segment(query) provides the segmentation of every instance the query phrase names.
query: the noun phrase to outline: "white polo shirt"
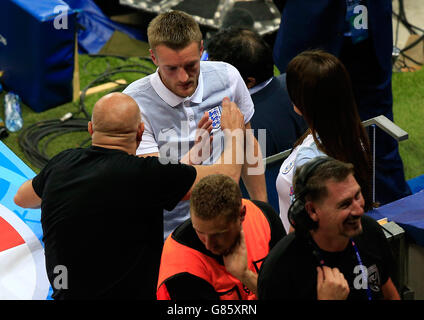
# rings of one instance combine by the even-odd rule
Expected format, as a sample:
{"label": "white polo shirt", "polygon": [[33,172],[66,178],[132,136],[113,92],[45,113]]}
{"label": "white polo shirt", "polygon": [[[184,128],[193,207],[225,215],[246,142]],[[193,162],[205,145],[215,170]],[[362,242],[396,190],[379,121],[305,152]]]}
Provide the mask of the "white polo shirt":
{"label": "white polo shirt", "polygon": [[[220,128],[220,109],[223,98],[228,97],[237,104],[244,116],[245,123],[249,122],[254,112],[254,106],[248,90],[238,70],[228,63],[212,61],[201,61],[198,85],[192,96],[184,98],[177,96],[164,85],[160,78],[158,71],[132,83],[122,92],[134,98],[140,109],[145,128],[140,145],[137,150],[137,154],[145,154],[159,152],[161,159],[166,159],[172,162],[176,162],[193,147],[197,125],[206,111],[215,110],[213,150],[212,156],[202,164],[209,164],[217,161],[222,151],[222,132]],[[164,225],[165,237],[189,217],[188,201],[182,201],[171,213],[164,211]]]}

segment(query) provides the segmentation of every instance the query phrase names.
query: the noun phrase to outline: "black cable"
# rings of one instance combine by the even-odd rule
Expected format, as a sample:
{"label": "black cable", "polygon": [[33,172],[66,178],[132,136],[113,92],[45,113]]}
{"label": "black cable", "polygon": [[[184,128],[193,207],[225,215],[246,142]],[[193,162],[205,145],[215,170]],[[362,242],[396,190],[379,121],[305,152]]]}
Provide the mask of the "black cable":
{"label": "black cable", "polygon": [[45,166],[49,159],[45,151],[48,143],[45,143],[41,151],[39,146],[42,139],[52,134],[59,135],[67,134],[67,133],[79,131],[86,131],[87,127],[88,119],[70,119],[62,122],[60,119],[54,119],[50,120],[41,121],[24,128],[20,135],[18,137],[18,142],[26,157],[32,164],[41,169]]}
{"label": "black cable", "polygon": [[402,53],[412,48],[417,45],[422,41],[424,40],[424,34],[417,39],[401,50],[400,49],[400,53]]}
{"label": "black cable", "polygon": [[416,64],[416,65],[421,66],[424,64],[421,62],[416,61],[416,60],[404,53],[402,53],[402,57],[403,57],[411,61]]}
{"label": "black cable", "polygon": [[[35,166],[41,169],[46,165],[50,158],[47,154],[48,145],[57,138],[63,135],[74,132],[87,132],[87,125],[91,118],[90,114],[87,110],[85,104],[85,99],[87,92],[90,88],[106,82],[116,82],[111,77],[120,73],[140,73],[146,75],[153,73],[156,67],[151,67],[138,63],[130,63],[111,68],[108,60],[107,69],[90,82],[81,92],[79,104],[79,111],[74,114],[69,113],[60,119],[46,120],[35,123],[23,129],[18,137],[18,141],[19,145],[27,159]],[[119,84],[119,85],[107,93],[115,91],[122,90],[126,85]],[[90,137],[81,142],[80,147],[84,146],[91,141]],[[85,116],[82,118],[74,118],[74,116],[81,113]],[[151,62],[149,58],[140,57],[139,59]],[[84,66],[84,70],[88,64],[87,62]],[[125,60],[123,57],[115,57]],[[96,58],[97,56],[92,55],[90,56]]]}
{"label": "black cable", "polygon": [[[419,66],[423,66],[423,63],[415,60],[407,54],[405,52],[418,45],[424,40],[424,30],[410,23],[407,19],[403,0],[398,0],[399,6],[399,11],[400,12],[396,13],[392,10],[392,15],[397,18],[396,32],[395,37],[395,47],[397,48],[399,28],[399,24],[402,23],[409,33],[417,35],[417,31],[423,33],[421,36],[406,46],[402,49],[398,49],[399,58],[395,60],[402,64],[403,62],[403,67],[397,64],[396,68],[400,69],[407,68],[413,70],[406,64],[406,59],[414,63]],[[403,60],[399,59],[403,56]]]}
{"label": "black cable", "polygon": [[[115,68],[101,74],[96,78],[89,83],[82,91],[80,97],[80,112],[83,112],[86,118],[92,118],[89,114],[86,109],[85,103],[84,103],[87,90],[90,88],[102,83],[109,82],[117,82],[114,80],[110,79],[110,76],[115,75],[121,73],[139,73],[147,75],[153,73],[155,70],[150,69],[143,65],[139,64],[132,64],[130,65],[119,66]],[[138,69],[129,69],[137,66]],[[123,69],[125,68],[130,68],[128,69]]]}

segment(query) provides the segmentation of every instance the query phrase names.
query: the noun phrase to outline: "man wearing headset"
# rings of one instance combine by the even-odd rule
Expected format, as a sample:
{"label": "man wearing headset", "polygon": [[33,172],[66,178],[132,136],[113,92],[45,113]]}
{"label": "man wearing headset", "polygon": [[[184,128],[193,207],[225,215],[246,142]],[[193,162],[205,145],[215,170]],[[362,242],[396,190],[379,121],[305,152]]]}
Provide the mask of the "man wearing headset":
{"label": "man wearing headset", "polygon": [[318,157],[298,168],[294,178],[294,188],[296,200],[289,209],[289,219],[296,231],[284,238],[271,250],[260,271],[258,283],[259,299],[350,300],[401,299],[390,277],[392,272],[393,260],[392,253],[382,230],[378,223],[363,213],[364,200],[360,188],[353,175],[353,166],[328,157]]}

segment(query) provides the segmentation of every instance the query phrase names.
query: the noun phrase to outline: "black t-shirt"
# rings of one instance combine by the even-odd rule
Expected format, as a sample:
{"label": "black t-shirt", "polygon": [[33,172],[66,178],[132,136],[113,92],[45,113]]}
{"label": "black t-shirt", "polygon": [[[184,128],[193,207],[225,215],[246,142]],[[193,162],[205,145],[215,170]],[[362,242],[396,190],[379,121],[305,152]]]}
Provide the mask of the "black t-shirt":
{"label": "black t-shirt", "polygon": [[[318,259],[323,259],[326,265],[332,268],[337,267],[343,274],[350,286],[349,300],[359,300],[368,299],[367,284],[363,279],[363,274],[354,249],[351,243],[342,252],[328,252],[318,249],[319,255],[313,255],[313,249],[316,245],[308,238],[291,233],[277,244],[269,254],[261,268],[258,279],[258,291],[259,299],[265,300],[282,299],[316,300],[317,296],[316,288],[317,282],[317,273],[316,268],[319,264]],[[358,250],[368,281],[369,291],[373,300],[383,299],[381,288],[390,277],[394,263],[392,252],[380,225],[370,217],[364,215],[362,219],[363,233],[353,238]]]}
{"label": "black t-shirt", "polygon": [[[93,146],[92,147],[66,150],[55,156],[33,180],[34,190],[41,199],[41,218],[45,251],[47,274],[54,291],[53,295],[54,299],[106,299],[110,298],[135,299],[155,299],[156,288],[160,258],[163,242],[163,209],[171,210],[189,190],[195,180],[196,174],[194,167],[178,164],[162,165],[156,157],[139,158],[121,151]],[[59,275],[54,268],[58,266],[65,266],[67,271],[67,289],[63,289],[64,281],[56,289],[55,278]]]}
{"label": "black t-shirt", "polygon": [[[218,300],[221,298],[212,285],[203,279],[189,273],[178,273],[165,281],[168,292],[172,300]],[[206,255],[215,259],[219,263],[223,266],[223,260],[222,256],[215,255],[209,251],[199,239],[193,227],[190,218],[177,228],[172,234],[174,240],[184,245],[199,251]],[[253,200],[252,202],[259,208],[267,219],[270,227],[271,237],[269,243],[270,250],[286,233],[280,218],[273,208],[268,204],[261,201]]]}

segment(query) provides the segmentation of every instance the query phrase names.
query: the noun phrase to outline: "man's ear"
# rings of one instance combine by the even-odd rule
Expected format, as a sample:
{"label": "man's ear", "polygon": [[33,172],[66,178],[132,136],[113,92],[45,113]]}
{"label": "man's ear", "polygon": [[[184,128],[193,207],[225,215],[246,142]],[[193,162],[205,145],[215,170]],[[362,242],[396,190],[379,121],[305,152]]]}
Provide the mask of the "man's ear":
{"label": "man's ear", "polygon": [[140,143],[142,139],[142,137],[144,130],[144,122],[140,122],[139,127],[138,125],[137,135],[137,139],[138,143]]}
{"label": "man's ear", "polygon": [[316,211],[317,209],[315,205],[312,201],[307,201],[305,205],[305,209],[310,217],[313,221],[318,222],[319,218]]}
{"label": "man's ear", "polygon": [[293,108],[296,113],[301,116],[303,116],[301,112],[296,106],[296,105],[293,104]]}
{"label": "man's ear", "polygon": [[93,130],[93,126],[91,121],[89,121],[87,127],[88,131],[90,135],[91,136],[92,136],[94,131]]}
{"label": "man's ear", "polygon": [[252,88],[253,87],[257,84],[256,81],[257,80],[253,77],[248,77],[246,80],[246,85],[248,89]]}
{"label": "man's ear", "polygon": [[153,50],[151,49],[149,49],[151,60],[152,58],[153,63],[157,66],[158,66],[158,63],[155,55]]}
{"label": "man's ear", "polygon": [[203,40],[201,40],[200,45],[200,57],[202,57],[204,49]]}
{"label": "man's ear", "polygon": [[246,214],[246,206],[244,205],[242,205],[240,209],[240,222],[243,222],[245,218]]}

